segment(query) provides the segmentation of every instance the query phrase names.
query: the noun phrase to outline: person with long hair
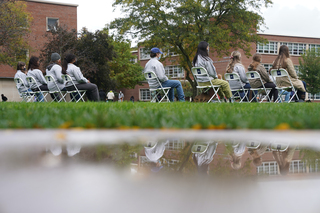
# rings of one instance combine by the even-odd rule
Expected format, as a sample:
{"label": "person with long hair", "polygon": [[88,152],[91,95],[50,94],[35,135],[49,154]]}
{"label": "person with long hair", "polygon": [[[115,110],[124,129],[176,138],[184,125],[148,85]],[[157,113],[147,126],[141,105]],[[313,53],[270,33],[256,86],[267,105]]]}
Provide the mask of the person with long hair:
{"label": "person with long hair", "polygon": [[165,70],[163,64],[159,61],[162,53],[159,48],[155,47],[150,50],[150,55],[151,59],[146,63],[145,67],[144,72],[149,71],[153,71],[157,77],[160,82],[160,85],[156,79],[148,80],[149,87],[152,88],[158,88],[162,85],[164,87],[171,87],[168,94],[168,97],[171,103],[172,102],[174,101],[174,88],[176,89],[179,101],[184,102],[185,98],[182,86],[180,81],[178,80],[169,80],[167,76],[165,74]]}
{"label": "person with long hair", "polygon": [[[299,80],[290,57],[289,53],[289,49],[286,45],[282,45],[281,47],[280,45],[279,53],[273,64],[272,69],[278,69],[282,68],[286,70],[294,87],[294,88],[298,90],[297,92],[299,99],[305,100],[306,84],[304,81]],[[286,77],[280,77],[276,79],[276,81],[279,87],[284,87],[291,86],[290,83],[289,79]]]}
{"label": "person with long hair", "polygon": [[[262,58],[261,54],[257,53],[256,52],[253,56],[252,61],[248,68],[249,71],[254,71],[258,72],[260,76],[265,88],[271,88],[271,90],[269,94],[269,100],[271,101],[273,95],[273,101],[277,100],[278,96],[278,91],[276,88],[276,86],[272,81],[269,76],[269,75],[264,67],[261,63]],[[249,81],[252,88],[261,88],[264,86],[260,83],[262,82],[258,79],[250,79]]]}
{"label": "person with long hair", "polygon": [[[33,92],[39,91],[39,87],[41,91],[49,91],[46,80],[45,79],[42,72],[39,67],[40,67],[40,61],[38,57],[32,56],[29,61],[28,67],[28,71],[27,76],[33,77],[35,79],[36,83],[31,85],[29,85]],[[36,93],[37,101],[40,102],[44,102],[44,98],[42,94],[43,93]],[[53,99],[54,99],[54,95],[50,94]]]}
{"label": "person with long hair", "polygon": [[[76,57],[74,54],[68,53],[65,57],[63,62],[62,71],[63,74],[68,74],[71,78],[78,90],[86,90],[87,92],[86,91],[87,96],[90,101],[99,101],[99,93],[98,88],[96,84],[90,83],[90,81],[84,77],[80,69],[80,68],[73,64],[76,62]],[[76,89],[72,83],[67,81],[66,88],[69,92]]]}
{"label": "person with long hair", "polygon": [[209,77],[209,79],[206,77],[199,76],[197,79],[199,86],[204,86],[211,85],[210,82],[211,81],[213,85],[220,85],[221,87],[218,92],[219,96],[222,98],[226,97],[231,103],[230,99],[232,95],[229,84],[227,81],[218,78],[217,72],[212,60],[209,56],[209,45],[207,42],[203,41],[199,43],[196,54],[193,60],[193,66],[198,67],[202,67],[206,69],[208,73]]}
{"label": "person with long hair", "polygon": [[[245,69],[241,62],[241,53],[238,51],[233,51],[231,54],[231,56],[229,62],[227,66],[226,72],[229,73],[236,73],[239,75],[240,79],[241,82],[237,81],[233,81],[229,82],[231,88],[234,89],[241,89],[243,85],[244,90],[245,89],[249,89],[250,91],[251,86],[247,78],[245,73]],[[241,99],[245,96],[244,92],[240,92],[240,95]],[[248,101],[247,96],[244,100],[244,101]]]}
{"label": "person with long hair", "polygon": [[32,92],[32,90],[28,87],[28,83],[26,79],[27,75],[25,74],[27,74],[26,65],[24,62],[19,61],[17,65],[17,71],[14,77],[15,78],[20,78],[22,80],[23,84],[20,84],[18,88],[17,88],[20,93],[27,92]]}

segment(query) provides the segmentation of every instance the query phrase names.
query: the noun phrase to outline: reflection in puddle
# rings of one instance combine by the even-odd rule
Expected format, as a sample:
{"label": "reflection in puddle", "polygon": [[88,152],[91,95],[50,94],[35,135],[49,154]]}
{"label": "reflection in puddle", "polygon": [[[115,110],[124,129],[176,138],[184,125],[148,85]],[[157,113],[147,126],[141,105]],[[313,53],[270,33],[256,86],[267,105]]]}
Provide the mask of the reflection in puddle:
{"label": "reflection in puddle", "polygon": [[[177,138],[147,140],[136,143],[123,143],[113,144],[93,143],[92,145],[76,143],[59,143],[41,146],[31,146],[18,149],[10,148],[0,150],[0,212],[41,212],[46,209],[45,213],[58,212],[141,212],[141,206],[153,212],[184,212],[212,212],[212,205],[217,212],[234,212],[240,208],[247,212],[271,212],[275,209],[286,212],[317,212],[319,206],[318,202],[320,198],[317,190],[320,186],[318,179],[320,151],[309,147],[298,146],[294,144],[273,142],[267,143],[253,140],[245,142],[232,140],[228,141],[203,140],[193,141]],[[278,197],[285,198],[272,200],[272,205],[264,205],[266,201],[274,196],[275,190]],[[307,211],[305,203],[309,202]],[[303,191],[308,190],[309,194]]]}

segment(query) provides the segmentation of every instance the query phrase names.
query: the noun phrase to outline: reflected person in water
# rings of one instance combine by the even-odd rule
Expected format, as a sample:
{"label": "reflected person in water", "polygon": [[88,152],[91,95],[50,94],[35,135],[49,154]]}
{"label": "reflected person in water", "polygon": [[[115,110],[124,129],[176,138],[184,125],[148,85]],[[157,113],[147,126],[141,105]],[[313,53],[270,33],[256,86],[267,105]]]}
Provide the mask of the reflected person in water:
{"label": "reflected person in water", "polygon": [[279,171],[281,175],[287,175],[289,172],[290,164],[293,158],[294,153],[296,148],[296,146],[289,146],[284,150],[273,150],[272,154],[278,165]]}
{"label": "reflected person in water", "polygon": [[160,158],[163,156],[165,149],[165,145],[170,141],[169,140],[157,142],[152,146],[152,142],[149,142],[147,147],[145,147],[145,152],[146,156],[151,162],[151,171],[154,172],[159,172],[163,167],[161,164]]}
{"label": "reflected person in water", "polygon": [[260,144],[256,147],[248,147],[248,151],[253,160],[253,162],[254,166],[258,167],[259,166],[262,164],[262,156],[265,152],[269,146],[271,144]]}
{"label": "reflected person in water", "polygon": [[[192,157],[195,164],[199,173],[206,174],[208,174],[209,164],[212,162],[214,154],[215,154],[217,146],[217,143],[215,142],[209,142],[208,141],[206,150],[203,152],[193,152],[193,156]],[[196,146],[197,146],[197,144],[193,145]]]}
{"label": "reflected person in water", "polygon": [[236,170],[240,169],[242,165],[241,160],[244,153],[246,149],[246,147],[245,143],[239,143],[237,144],[232,146],[233,148],[233,152],[229,153],[231,165],[232,168]]}

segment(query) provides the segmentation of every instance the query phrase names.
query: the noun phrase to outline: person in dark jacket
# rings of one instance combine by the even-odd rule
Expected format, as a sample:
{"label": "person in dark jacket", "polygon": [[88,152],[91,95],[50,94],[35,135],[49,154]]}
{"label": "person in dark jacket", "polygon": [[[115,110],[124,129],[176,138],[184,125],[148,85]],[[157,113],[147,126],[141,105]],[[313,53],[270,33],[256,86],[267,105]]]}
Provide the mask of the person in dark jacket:
{"label": "person in dark jacket", "polygon": [[106,97],[107,97],[105,92],[103,91],[105,90],[100,89],[99,92],[100,101],[105,102],[106,102]]}

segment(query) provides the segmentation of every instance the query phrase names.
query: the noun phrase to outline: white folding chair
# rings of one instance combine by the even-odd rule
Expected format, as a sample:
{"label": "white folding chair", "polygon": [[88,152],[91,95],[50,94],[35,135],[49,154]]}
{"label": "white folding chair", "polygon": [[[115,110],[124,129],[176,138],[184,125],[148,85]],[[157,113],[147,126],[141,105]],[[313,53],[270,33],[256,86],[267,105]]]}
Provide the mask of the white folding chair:
{"label": "white folding chair", "polygon": [[[299,98],[297,94],[297,90],[295,89],[287,72],[285,69],[281,68],[282,69],[273,69],[271,70],[271,74],[277,87],[276,88],[280,93],[277,100],[274,102],[280,102],[282,95],[284,92],[284,90],[291,91],[295,92],[294,93],[288,102],[289,103],[291,102],[295,95],[298,101],[299,99]],[[289,80],[291,86],[289,86],[281,87],[277,84],[276,79],[280,77],[287,77]]]}
{"label": "white folding chair", "polygon": [[[232,89],[231,87],[232,97],[234,100],[236,97],[240,97],[240,101],[239,103],[243,102],[243,101],[246,97],[248,101],[249,100],[248,95],[248,93],[249,89],[244,89],[244,86],[243,88],[241,80],[238,74],[236,73],[225,73],[225,78],[229,83],[230,85],[230,81],[234,81],[239,82],[239,83],[241,86],[241,88],[237,89]],[[244,92],[244,94],[245,94],[243,98],[241,98],[240,93],[240,92]],[[232,93],[235,92],[235,94]]]}
{"label": "white folding chair", "polygon": [[[67,74],[61,76],[63,80],[65,85],[69,82],[74,86],[75,90],[69,91],[68,90],[66,94],[70,94],[71,98],[70,102],[72,102],[74,99],[76,102],[76,103],[80,101],[81,99],[84,103],[86,101],[83,98],[86,93],[86,90],[78,90],[78,89],[74,83],[71,77]],[[76,97],[78,94],[79,96],[78,100],[75,99],[78,97]],[[77,95],[75,95],[72,93],[77,93]]]}
{"label": "white folding chair", "polygon": [[[203,92],[207,92],[211,87],[213,89],[214,93],[210,99],[209,99],[208,103],[210,103],[214,97],[217,97],[219,103],[221,103],[220,99],[218,95],[218,92],[221,86],[219,85],[213,85],[208,74],[207,70],[205,68],[201,67],[193,67],[191,70],[195,80],[197,83],[197,89],[200,89],[201,92],[203,89],[207,89]],[[198,81],[198,77],[206,77],[210,83],[210,85],[204,86],[200,86]],[[223,96],[222,98],[224,98]]]}
{"label": "white folding chair", "polygon": [[[66,93],[63,95],[62,91],[61,91],[56,82],[54,78],[50,75],[46,75],[45,78],[48,84],[50,83],[54,84],[57,89],[58,90],[50,90],[49,88],[49,93],[52,94],[53,94],[54,98],[52,101],[52,102],[54,101],[61,102],[62,100],[66,102],[65,97],[68,94]],[[61,96],[60,98],[59,96],[60,94]],[[55,94],[58,94],[58,97],[57,95]]]}
{"label": "white folding chair", "polygon": [[[34,92],[30,92],[28,91],[29,87],[22,82],[24,81],[20,78],[14,78],[15,84],[16,82],[16,87],[18,91],[19,95],[22,99],[23,101],[27,102],[31,102],[34,98],[34,94],[31,94]],[[22,85],[23,86],[27,88],[26,92],[20,92],[19,89]]]}
{"label": "white folding chair", "polygon": [[[168,94],[171,88],[172,87],[163,87],[160,82],[158,78],[154,72],[152,71],[146,71],[145,73],[144,71],[144,75],[147,81],[148,80],[156,80],[160,86],[159,88],[149,88],[150,93],[152,98],[150,102],[156,102],[156,100],[160,103],[166,98],[168,103],[169,101],[170,103],[169,97],[168,99]],[[164,94],[164,96],[159,100],[157,96],[161,93],[162,91]],[[155,94],[153,97],[153,93]]]}
{"label": "white folding chair", "polygon": [[250,101],[248,102],[252,102],[258,95],[259,94],[265,93],[265,95],[262,99],[261,97],[259,103],[262,103],[266,98],[267,97],[270,103],[270,101],[271,101],[269,97],[269,93],[271,92],[271,89],[265,87],[263,83],[259,73],[256,71],[250,71],[246,73],[246,77],[250,80],[258,79],[262,85],[262,88],[253,88],[249,89],[252,90],[254,95]]}
{"label": "white folding chair", "polygon": [[191,151],[194,154],[201,154],[205,153],[208,149],[209,145],[212,144],[214,145],[213,154],[215,153],[218,143],[216,142],[210,141],[208,142],[197,142],[192,146]]}
{"label": "white folding chair", "polygon": [[35,94],[40,94],[42,95],[42,99],[37,101],[39,101],[39,102],[43,101],[47,102],[46,97],[48,94],[48,92],[46,91],[42,91],[38,85],[37,84],[35,79],[31,76],[27,76],[26,79],[31,89],[33,85],[37,85],[36,86],[38,90],[37,91],[33,91],[32,94],[37,95]]}

